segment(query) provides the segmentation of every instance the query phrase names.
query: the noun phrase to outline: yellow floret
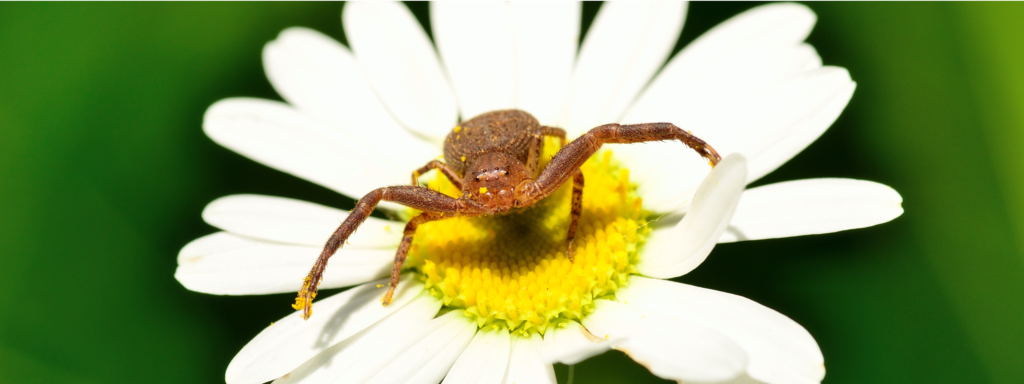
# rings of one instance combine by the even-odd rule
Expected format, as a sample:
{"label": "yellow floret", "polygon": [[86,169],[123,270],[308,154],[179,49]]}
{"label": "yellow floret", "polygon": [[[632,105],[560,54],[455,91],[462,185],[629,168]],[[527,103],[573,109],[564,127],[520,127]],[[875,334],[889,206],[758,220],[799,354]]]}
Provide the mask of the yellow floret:
{"label": "yellow floret", "polygon": [[[612,298],[617,290],[626,284],[628,276],[636,273],[638,251],[650,230],[643,222],[647,214],[629,181],[629,173],[612,161],[611,151],[604,151],[588,160],[582,167],[586,182],[583,194],[583,211],[577,226],[574,261],[570,262],[566,256],[566,236],[570,218],[571,183],[566,183],[555,193],[531,207],[507,214],[473,218],[458,218],[426,223],[418,228],[406,265],[427,287],[434,296],[442,299],[446,311],[461,310],[481,327],[506,328],[518,335],[541,334],[570,320],[578,320],[592,312],[594,299]],[[435,177],[427,186],[453,196],[462,194],[444,177]],[[548,140],[541,167],[557,150],[556,140]]]}

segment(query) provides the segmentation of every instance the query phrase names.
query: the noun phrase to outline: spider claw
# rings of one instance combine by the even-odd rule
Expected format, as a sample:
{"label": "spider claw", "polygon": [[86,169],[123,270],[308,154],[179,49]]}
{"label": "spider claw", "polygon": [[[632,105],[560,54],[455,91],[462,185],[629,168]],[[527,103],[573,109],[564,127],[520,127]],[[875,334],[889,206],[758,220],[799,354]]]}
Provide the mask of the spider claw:
{"label": "spider claw", "polygon": [[573,246],[574,240],[575,239],[568,239],[567,244],[567,252],[566,254],[570,262],[574,262],[574,253],[575,247]]}
{"label": "spider claw", "polygon": [[394,285],[390,285],[388,290],[387,292],[381,300],[382,306],[386,306],[390,304],[393,298],[393,295],[396,287]]}
{"label": "spider claw", "polygon": [[317,293],[317,289],[318,281],[314,281],[312,276],[307,276],[301,289],[298,294],[292,307],[296,310],[303,310],[302,319],[307,320],[311,317],[312,311],[312,301],[315,297]]}

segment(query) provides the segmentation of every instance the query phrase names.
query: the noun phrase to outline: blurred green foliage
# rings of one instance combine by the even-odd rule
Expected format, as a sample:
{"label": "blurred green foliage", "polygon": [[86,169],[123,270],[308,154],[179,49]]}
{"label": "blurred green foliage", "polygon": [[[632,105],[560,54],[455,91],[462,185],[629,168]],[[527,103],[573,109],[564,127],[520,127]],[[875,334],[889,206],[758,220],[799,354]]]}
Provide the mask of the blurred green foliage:
{"label": "blurred green foliage", "polygon": [[[353,201],[315,185],[266,168],[212,143],[199,129],[206,106],[230,95],[278,98],[263,75],[259,50],[284,27],[299,25],[316,29],[343,41],[338,3],[305,3],[5,3],[0,8],[0,383],[46,383],[221,382],[228,362],[247,341],[270,322],[290,312],[291,296],[219,297],[188,292],[173,279],[176,253],[187,241],[214,231],[198,217],[204,205],[218,196],[245,192],[294,197],[347,208]],[[793,317],[817,337],[827,361],[826,383],[1024,382],[1024,150],[1024,22],[1024,3],[813,3],[820,20],[810,39],[827,64],[847,67],[859,87],[841,118],[819,141],[759,184],[809,177],[853,177],[890,184],[904,196],[906,213],[895,221],[871,228],[828,235],[722,245],[699,269],[679,280],[746,296]],[[659,382],[619,352],[611,352],[575,366],[576,383]],[[692,3],[679,47],[721,21],[754,5],[748,3]],[[600,4],[586,4],[584,19],[591,18]],[[423,21],[427,6],[412,5]],[[566,367],[558,366],[559,380],[566,380]]]}

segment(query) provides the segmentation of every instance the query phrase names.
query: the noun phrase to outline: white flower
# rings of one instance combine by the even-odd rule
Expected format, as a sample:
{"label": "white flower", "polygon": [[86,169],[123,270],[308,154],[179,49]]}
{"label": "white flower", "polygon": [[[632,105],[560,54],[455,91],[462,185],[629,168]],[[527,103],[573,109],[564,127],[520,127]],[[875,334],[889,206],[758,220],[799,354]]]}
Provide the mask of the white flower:
{"label": "white flower", "polygon": [[[263,50],[267,76],[286,102],[237,98],[217,102],[205,113],[204,130],[213,140],[252,159],[356,198],[380,186],[408,183],[411,172],[440,154],[439,143],[458,121],[493,109],[526,109],[544,124],[564,127],[572,138],[602,123],[672,122],[701,136],[725,157],[713,170],[694,153],[673,142],[610,146],[633,182],[645,208],[661,216],[638,257],[624,249],[636,263],[624,266],[625,288],[612,283],[611,295],[593,295],[574,309],[558,309],[569,316],[508,328],[494,325],[518,316],[514,313],[473,321],[463,309],[435,316],[452,299],[429,273],[432,260],[405,274],[392,304],[380,306],[379,279],[387,275],[404,223],[370,218],[331,260],[321,287],[360,286],[316,302],[316,315],[304,322],[297,311],[267,328],[241,350],[226,370],[227,383],[294,382],[340,382],[554,383],[553,362],[572,364],[611,348],[622,350],[660,377],[683,381],[716,382],[747,379],[770,383],[815,383],[824,377],[823,356],[811,335],[791,319],[745,298],[660,279],[682,276],[703,262],[716,243],[832,232],[884,223],[902,214],[901,197],[889,187],[866,181],[843,179],[798,180],[745,190],[745,186],[777,168],[819,137],[841,113],[856,88],[845,69],[823,66],[815,50],[804,42],[816,16],[801,4],[775,4],[758,7],[724,22],[664,64],[683,25],[685,3],[605,3],[577,54],[579,3],[433,3],[430,15],[439,58],[423,30],[404,6],[390,3],[348,3],[342,19],[352,51],[318,32],[300,28],[287,29]],[[181,250],[176,278],[189,289],[216,294],[240,295],[296,292],[328,236],[348,213],[306,202],[268,196],[238,195],[214,200],[202,214],[205,221],[225,231],[197,239]],[[592,227],[600,240],[622,226]]]}

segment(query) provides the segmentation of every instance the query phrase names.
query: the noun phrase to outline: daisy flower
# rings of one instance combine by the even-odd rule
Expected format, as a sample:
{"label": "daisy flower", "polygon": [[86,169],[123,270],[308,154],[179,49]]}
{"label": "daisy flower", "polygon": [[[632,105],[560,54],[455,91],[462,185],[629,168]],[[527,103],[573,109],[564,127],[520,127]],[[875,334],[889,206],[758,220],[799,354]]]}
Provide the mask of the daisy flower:
{"label": "daisy flower", "polygon": [[[671,122],[702,137],[724,157],[715,168],[677,142],[607,146],[581,168],[587,177],[574,261],[565,258],[564,240],[569,217],[569,185],[522,213],[432,222],[419,227],[393,301],[385,307],[379,303],[404,223],[370,217],[329,262],[321,288],[355,287],[315,302],[315,314],[305,321],[298,311],[268,326],[239,352],[226,369],[227,383],[297,382],[555,383],[553,363],[572,364],[610,349],[619,349],[660,377],[681,381],[712,382],[743,380],[771,383],[817,383],[825,376],[823,356],[811,335],[792,319],[743,297],[669,281],[696,268],[718,243],[832,232],[884,223],[902,214],[901,197],[890,188],[873,182],[845,179],[809,179],[745,188],[800,152],[824,132],[844,109],[856,86],[845,69],[826,66],[805,39],[817,18],[802,4],[774,4],[757,7],[716,26],[669,60],[687,10],[684,3],[604,3],[579,49],[580,3],[432,3],[430,13],[434,44],[404,5],[389,3],[348,3],[342,15],[349,48],[311,29],[288,28],[264,48],[267,77],[286,102],[241,98],[219,101],[206,112],[203,129],[216,142],[261,163],[357,198],[378,187],[408,183],[411,172],[441,154],[441,141],[461,121],[487,111],[515,108],[531,112],[542,124],[566,128],[571,139],[602,123]],[[226,296],[296,292],[324,243],[348,212],[282,197],[235,195],[213,200],[202,213],[205,221],[223,230],[190,242],[179,254],[176,278],[190,290]],[[447,180],[430,173],[419,180],[442,192],[458,193]],[[386,202],[377,207],[408,218],[413,212]],[[552,140],[546,147],[547,159],[559,145]]]}

